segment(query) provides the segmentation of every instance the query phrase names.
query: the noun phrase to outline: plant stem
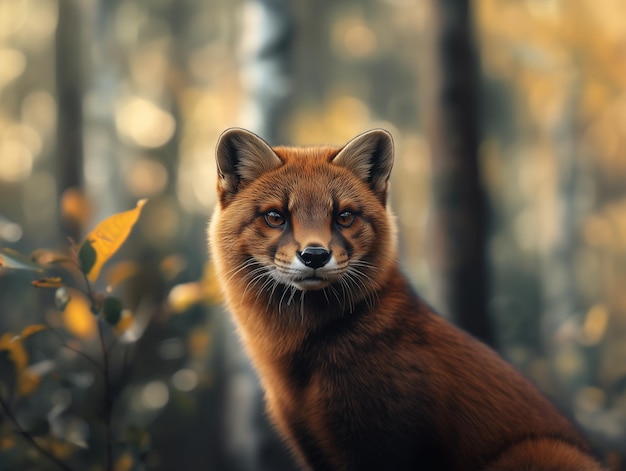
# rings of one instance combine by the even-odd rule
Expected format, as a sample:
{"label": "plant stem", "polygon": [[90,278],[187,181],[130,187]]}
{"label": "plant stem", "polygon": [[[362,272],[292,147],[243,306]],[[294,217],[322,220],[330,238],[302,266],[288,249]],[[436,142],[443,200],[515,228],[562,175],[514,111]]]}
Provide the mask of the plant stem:
{"label": "plant stem", "polygon": [[94,297],[90,281],[86,273],[82,272],[82,269],[81,272],[87,289],[87,293],[85,293],[88,297],[91,305],[91,309],[94,314],[96,314],[95,303]]}
{"label": "plant stem", "polygon": [[93,365],[102,373],[103,372],[103,368],[98,362],[88,355],[82,351],[67,344],[65,340],[61,334],[53,328],[49,328],[60,340],[62,344],[61,346],[79,355],[90,362]]}
{"label": "plant stem", "polygon": [[2,396],[0,394],[0,407],[4,413],[14,425],[18,433],[22,436],[41,454],[53,462],[60,468],[65,471],[72,471],[72,468],[69,467],[56,457],[51,451],[44,448],[36,442],[33,436],[24,430],[19,423]]}
{"label": "plant stem", "polygon": [[110,380],[108,351],[105,344],[101,320],[98,318],[98,329],[101,348],[102,352],[103,362],[104,389],[105,403],[105,415],[106,437],[106,450],[107,458],[105,470],[111,471],[113,466],[113,453],[112,446],[113,442],[112,429],[112,417],[113,401]]}
{"label": "plant stem", "polygon": [[97,317],[98,332],[102,356],[102,366],[101,371],[103,375],[104,383],[105,417],[105,421],[106,461],[105,471],[113,471],[113,443],[112,420],[113,402],[112,389],[110,380],[109,351],[105,343],[104,334],[102,326],[102,317],[98,313],[91,284],[86,273],[81,270],[87,290],[87,295],[91,305],[91,310]]}

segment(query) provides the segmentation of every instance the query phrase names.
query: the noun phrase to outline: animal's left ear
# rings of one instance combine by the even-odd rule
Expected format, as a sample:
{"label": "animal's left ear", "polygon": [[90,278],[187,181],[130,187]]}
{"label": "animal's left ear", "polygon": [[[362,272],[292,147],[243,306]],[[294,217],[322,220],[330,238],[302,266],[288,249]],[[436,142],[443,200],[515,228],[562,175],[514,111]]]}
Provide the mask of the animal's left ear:
{"label": "animal's left ear", "polygon": [[257,178],[261,175],[282,165],[282,161],[265,141],[258,136],[251,132],[240,128],[231,128],[222,133],[216,147],[216,160],[218,172],[218,191],[223,202],[229,201],[240,189]]}
{"label": "animal's left ear", "polygon": [[394,146],[391,134],[384,129],[374,129],[359,135],[346,144],[333,159],[333,163],[347,168],[363,181],[367,183],[382,203],[385,206],[388,186],[388,181],[392,168],[394,156]]}

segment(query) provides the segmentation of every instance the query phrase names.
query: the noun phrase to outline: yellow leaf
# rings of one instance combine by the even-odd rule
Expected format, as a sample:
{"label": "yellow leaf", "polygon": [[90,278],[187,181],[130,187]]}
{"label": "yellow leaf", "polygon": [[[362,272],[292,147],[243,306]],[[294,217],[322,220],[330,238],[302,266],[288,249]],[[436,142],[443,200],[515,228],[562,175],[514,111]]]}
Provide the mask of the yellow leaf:
{"label": "yellow leaf", "polygon": [[31,336],[32,335],[42,331],[48,329],[48,326],[41,324],[37,324],[35,325],[31,325],[23,329],[19,336],[23,339],[24,339]]}
{"label": "yellow leaf", "polygon": [[42,380],[39,376],[28,369],[24,369],[18,376],[17,391],[19,395],[24,396],[31,394],[36,390]]}
{"label": "yellow leaf", "polygon": [[104,264],[116,252],[126,239],[141,213],[141,211],[147,200],[143,199],[139,201],[134,209],[124,212],[115,214],[100,222],[92,232],[87,237],[84,243],[89,242],[95,252],[95,261],[88,271],[87,275],[90,281],[95,282],[97,279]]}
{"label": "yellow leaf", "polygon": [[27,395],[31,393],[36,389],[40,382],[39,376],[27,368],[28,360],[28,355],[23,345],[21,336],[14,336],[11,332],[7,332],[0,337],[0,350],[7,351],[11,360],[15,366],[15,371],[17,375],[17,393],[20,395]]}
{"label": "yellow leaf", "polygon": [[28,356],[26,351],[24,348],[20,338],[15,336],[11,332],[7,332],[0,337],[0,350],[6,350],[9,354],[9,356],[15,365],[15,368],[18,373],[22,371],[26,366],[28,362]]}
{"label": "yellow leaf", "polygon": [[38,280],[32,281],[31,284],[36,287],[49,288],[58,288],[64,286],[61,277],[50,277],[46,278],[42,278]]}
{"label": "yellow leaf", "polygon": [[97,320],[90,308],[90,305],[86,298],[79,294],[73,294],[68,304],[63,312],[63,319],[67,330],[80,338],[91,338],[96,334]]}

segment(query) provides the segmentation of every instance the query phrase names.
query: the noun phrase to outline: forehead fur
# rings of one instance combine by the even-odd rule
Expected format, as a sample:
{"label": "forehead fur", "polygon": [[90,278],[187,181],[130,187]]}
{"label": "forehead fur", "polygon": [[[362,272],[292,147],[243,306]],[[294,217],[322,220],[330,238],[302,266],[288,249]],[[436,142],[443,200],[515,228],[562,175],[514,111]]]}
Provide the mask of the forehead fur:
{"label": "forehead fur", "polygon": [[284,165],[267,175],[268,179],[276,179],[275,183],[280,185],[289,195],[290,205],[299,206],[305,203],[309,205],[315,201],[323,204],[328,207],[333,207],[333,198],[342,197],[355,199],[359,195],[363,196],[364,185],[352,172],[341,166],[330,163],[341,149],[340,147],[322,147],[301,148],[281,147],[274,148],[275,153],[283,160]]}
{"label": "forehead fur", "polygon": [[322,162],[329,162],[339,151],[341,147],[327,146],[305,147],[295,147],[281,146],[279,147],[274,147],[273,149],[283,162],[297,163],[299,162],[304,163],[305,161],[309,163],[317,161]]}

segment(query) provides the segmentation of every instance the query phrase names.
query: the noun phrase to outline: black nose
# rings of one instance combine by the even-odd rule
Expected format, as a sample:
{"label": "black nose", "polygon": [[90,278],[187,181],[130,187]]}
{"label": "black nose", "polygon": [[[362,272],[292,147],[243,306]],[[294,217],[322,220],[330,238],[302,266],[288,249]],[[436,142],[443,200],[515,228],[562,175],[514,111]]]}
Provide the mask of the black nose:
{"label": "black nose", "polygon": [[311,246],[313,247],[306,247],[302,252],[298,251],[297,254],[299,260],[303,262],[306,266],[316,269],[324,266],[329,261],[331,257],[331,253],[323,247]]}

